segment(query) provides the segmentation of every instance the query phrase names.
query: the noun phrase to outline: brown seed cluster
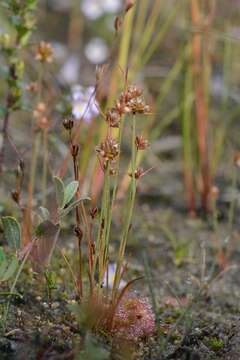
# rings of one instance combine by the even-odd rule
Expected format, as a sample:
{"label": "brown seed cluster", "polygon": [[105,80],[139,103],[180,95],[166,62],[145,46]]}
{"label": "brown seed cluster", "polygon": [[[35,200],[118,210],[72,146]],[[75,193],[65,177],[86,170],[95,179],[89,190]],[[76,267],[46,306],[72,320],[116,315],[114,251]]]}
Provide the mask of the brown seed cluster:
{"label": "brown seed cluster", "polygon": [[146,105],[142,90],[138,88],[138,87],[134,85],[130,85],[127,89],[127,91],[122,93],[120,97],[118,106],[122,104],[125,104],[125,111],[126,113],[139,114],[146,114],[150,112],[150,109],[148,105]]}
{"label": "brown seed cluster", "polygon": [[114,108],[110,109],[106,112],[106,120],[110,127],[115,128],[119,128],[121,117],[120,113]]}
{"label": "brown seed cluster", "polygon": [[32,82],[28,84],[26,88],[27,91],[31,93],[37,93],[39,89],[38,83],[36,82]]}
{"label": "brown seed cluster", "polygon": [[38,46],[36,50],[35,59],[43,63],[52,63],[53,59],[53,50],[52,46],[48,43],[44,41],[41,41]]}
{"label": "brown seed cluster", "polygon": [[136,169],[135,172],[135,178],[138,179],[144,175],[144,171],[143,168],[140,167]]}
{"label": "brown seed cluster", "polygon": [[238,153],[235,153],[234,158],[234,163],[236,167],[240,168],[240,152],[236,152]]}
{"label": "brown seed cluster", "polygon": [[149,113],[150,109],[148,105],[146,105],[143,95],[142,90],[136,86],[132,85],[128,86],[126,90],[120,94],[119,99],[116,101],[115,106],[108,110],[107,110],[105,118],[110,127],[115,128],[119,128],[122,116],[125,114],[144,114]]}
{"label": "brown seed cluster", "polygon": [[106,141],[101,143],[96,149],[100,156],[106,160],[111,161],[115,160],[119,154],[119,145],[116,140],[110,137],[106,139]]}
{"label": "brown seed cluster", "polygon": [[72,129],[74,125],[74,118],[72,117],[66,117],[63,121],[63,125],[66,130],[72,130]]}
{"label": "brown seed cluster", "polygon": [[110,136],[108,136],[106,140],[96,147],[96,151],[101,161],[101,166],[103,170],[103,171],[107,169],[108,165],[109,163],[110,165],[110,174],[114,176],[116,172],[114,168],[114,165],[118,156],[119,156],[120,147],[118,142]]}
{"label": "brown seed cluster", "polygon": [[136,136],[136,138],[135,142],[137,150],[144,150],[150,146],[149,141],[145,139],[144,139],[142,135],[138,136]]}
{"label": "brown seed cluster", "polygon": [[[134,115],[137,114],[144,114],[149,113],[149,106],[145,102],[142,90],[135,86],[131,85],[126,88],[120,95],[114,106],[106,111],[105,119],[108,124],[109,128],[119,128],[123,115],[130,114]],[[107,167],[110,162],[110,174],[114,175],[116,172],[114,168],[114,164],[116,160],[119,155],[120,149],[119,143],[108,133],[107,139],[98,146],[96,147],[96,151],[98,154],[101,161],[101,166],[104,171]],[[137,136],[135,142],[137,150],[145,150],[149,145],[148,141],[143,138],[143,136]],[[143,175],[137,169],[135,176],[137,179]]]}
{"label": "brown seed cluster", "polygon": [[35,117],[37,121],[37,126],[43,130],[48,128],[50,123],[49,120],[47,113],[47,107],[45,103],[43,102],[39,102],[33,112],[34,119]]}

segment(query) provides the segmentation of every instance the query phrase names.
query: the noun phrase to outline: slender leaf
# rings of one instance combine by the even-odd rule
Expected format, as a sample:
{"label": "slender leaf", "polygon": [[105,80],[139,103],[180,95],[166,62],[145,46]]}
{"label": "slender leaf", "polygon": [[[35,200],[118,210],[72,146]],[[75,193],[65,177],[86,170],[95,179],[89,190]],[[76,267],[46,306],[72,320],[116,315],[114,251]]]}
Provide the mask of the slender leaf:
{"label": "slender leaf", "polygon": [[85,198],[80,198],[68,205],[69,206],[65,209],[60,211],[59,215],[61,218],[65,216],[71,211],[78,206],[81,202],[86,200],[90,201],[91,199],[88,197],[83,197]]}

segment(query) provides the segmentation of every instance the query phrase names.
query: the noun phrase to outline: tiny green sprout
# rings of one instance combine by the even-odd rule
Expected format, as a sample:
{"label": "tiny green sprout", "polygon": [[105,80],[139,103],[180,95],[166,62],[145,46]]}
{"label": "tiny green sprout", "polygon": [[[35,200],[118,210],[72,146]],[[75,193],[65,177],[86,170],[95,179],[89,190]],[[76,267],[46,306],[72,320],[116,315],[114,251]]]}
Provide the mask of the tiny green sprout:
{"label": "tiny green sprout", "polygon": [[56,289],[56,274],[52,271],[46,270],[45,272],[45,276],[47,283],[48,288],[52,290]]}
{"label": "tiny green sprout", "polygon": [[52,300],[52,292],[55,288],[56,290],[56,274],[54,272],[47,270],[44,273],[44,274],[46,281],[47,286],[48,300],[49,304],[51,304]]}

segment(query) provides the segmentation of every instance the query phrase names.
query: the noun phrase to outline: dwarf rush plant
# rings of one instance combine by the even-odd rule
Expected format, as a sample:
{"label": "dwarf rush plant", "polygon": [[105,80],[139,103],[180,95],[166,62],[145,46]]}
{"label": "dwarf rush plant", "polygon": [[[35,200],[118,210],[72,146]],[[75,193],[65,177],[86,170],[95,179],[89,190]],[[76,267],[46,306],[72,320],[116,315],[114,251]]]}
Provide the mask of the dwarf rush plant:
{"label": "dwarf rush plant", "polygon": [[[126,248],[129,236],[131,230],[137,184],[140,178],[146,173],[142,169],[137,167],[136,163],[137,153],[146,149],[149,145],[148,141],[141,135],[137,135],[137,117],[146,115],[150,111],[149,107],[145,102],[142,91],[136,86],[128,85],[126,74],[125,79],[124,89],[112,107],[106,110],[102,115],[107,127],[107,134],[105,138],[96,148],[96,152],[102,172],[104,173],[104,180],[100,212],[94,207],[90,212],[90,218],[96,219],[98,214],[98,229],[96,233],[96,242],[94,239],[94,235],[84,203],[76,207],[76,218],[75,233],[78,239],[79,265],[79,275],[78,279],[79,287],[80,303],[91,302],[92,306],[103,306],[107,315],[101,321],[98,317],[94,323],[93,328],[104,327],[106,331],[110,331],[114,328],[115,318],[115,314],[119,306],[125,298],[125,294],[136,279],[132,280],[120,291],[120,283],[123,275],[126,269]],[[110,259],[111,231],[114,212],[116,208],[116,196],[118,184],[121,179],[120,174],[122,139],[124,128],[131,130],[131,171],[128,175],[131,179],[131,183],[127,197],[127,201],[123,206],[123,214],[122,231],[120,239],[118,251],[114,259]],[[64,128],[69,132],[69,144],[73,160],[74,178],[76,183],[79,179],[79,172],[77,164],[77,160],[79,149],[77,145],[73,143],[72,132],[74,124],[73,118],[68,118],[63,121]],[[83,270],[85,262],[82,253],[82,239],[87,238],[87,258],[86,262],[89,281],[89,286],[83,286]],[[109,264],[111,260],[116,260],[116,265],[112,287],[110,288],[108,275],[109,273]],[[75,196],[79,197],[78,190]],[[102,303],[106,305],[100,305]]]}

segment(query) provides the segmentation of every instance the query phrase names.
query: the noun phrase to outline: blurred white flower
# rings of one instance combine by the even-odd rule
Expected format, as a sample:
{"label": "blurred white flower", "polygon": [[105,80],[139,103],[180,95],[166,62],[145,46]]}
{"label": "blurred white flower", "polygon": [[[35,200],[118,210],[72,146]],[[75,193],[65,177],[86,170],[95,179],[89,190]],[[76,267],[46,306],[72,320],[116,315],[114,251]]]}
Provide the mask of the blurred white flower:
{"label": "blurred white flower", "polygon": [[55,60],[56,60],[62,63],[67,57],[68,56],[68,52],[67,47],[63,44],[59,42],[56,41],[51,43],[52,46],[54,51],[54,56]]}
{"label": "blurred white flower", "polygon": [[114,13],[120,10],[121,9],[122,1],[120,0],[103,0],[102,3],[102,7],[104,11],[105,9],[105,11],[110,13]]}
{"label": "blurred white flower", "polygon": [[98,64],[103,62],[107,59],[108,53],[108,48],[106,43],[103,39],[99,38],[93,38],[86,46],[84,50],[85,55],[90,62],[94,64]]}
{"label": "blurred white flower", "polygon": [[[110,263],[108,266],[108,284],[109,288],[113,288],[114,280],[116,269],[116,263]],[[106,287],[107,285],[107,273],[105,273],[103,282],[103,286]],[[121,289],[126,285],[126,282],[123,280],[121,280],[119,286],[120,290]]]}
{"label": "blurred white flower", "polygon": [[93,20],[94,20],[102,16],[103,14],[103,10],[101,4],[101,0],[83,0],[81,5],[81,9],[83,13],[88,19]]}
{"label": "blurred white flower", "polygon": [[122,4],[122,0],[83,0],[81,5],[81,9],[83,13],[87,18],[91,20],[95,20],[102,16],[105,13],[114,13],[120,10]]}
{"label": "blurred white flower", "polygon": [[89,87],[85,89],[80,85],[76,85],[72,87],[72,112],[73,116],[77,119],[79,119],[83,118],[83,119],[86,123],[90,123],[92,119],[98,115],[99,113],[98,107],[97,105],[97,101],[95,97],[95,89],[93,86],[89,86]]}
{"label": "blurred white flower", "polygon": [[60,80],[68,84],[73,84],[77,81],[79,76],[80,64],[79,59],[77,56],[73,55],[72,54],[64,64],[61,69],[59,74]]}

